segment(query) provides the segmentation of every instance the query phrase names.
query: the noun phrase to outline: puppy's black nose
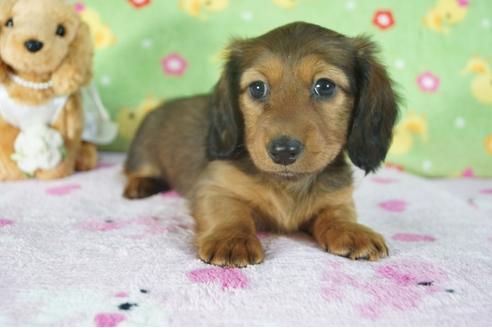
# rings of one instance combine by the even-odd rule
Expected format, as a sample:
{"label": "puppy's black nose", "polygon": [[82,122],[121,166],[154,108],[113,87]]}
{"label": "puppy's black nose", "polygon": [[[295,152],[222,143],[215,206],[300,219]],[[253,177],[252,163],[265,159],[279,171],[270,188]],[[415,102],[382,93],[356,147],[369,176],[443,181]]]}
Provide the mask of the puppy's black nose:
{"label": "puppy's black nose", "polygon": [[289,165],[294,163],[297,159],[303,149],[303,144],[299,141],[295,139],[291,139],[287,137],[281,137],[274,140],[269,144],[268,149],[269,155],[274,162],[278,164],[285,165]]}
{"label": "puppy's black nose", "polygon": [[43,47],[44,44],[41,42],[37,40],[29,40],[24,43],[26,49],[30,52],[34,53],[40,51]]}

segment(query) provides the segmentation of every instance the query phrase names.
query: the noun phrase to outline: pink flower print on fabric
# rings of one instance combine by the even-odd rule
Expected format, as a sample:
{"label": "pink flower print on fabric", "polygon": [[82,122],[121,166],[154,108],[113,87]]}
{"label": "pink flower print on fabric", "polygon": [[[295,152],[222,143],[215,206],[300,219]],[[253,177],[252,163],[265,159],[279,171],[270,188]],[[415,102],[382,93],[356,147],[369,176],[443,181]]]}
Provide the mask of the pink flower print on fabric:
{"label": "pink flower print on fabric", "polygon": [[79,13],[83,12],[86,8],[85,4],[81,2],[76,2],[73,6],[74,10],[78,13]]}
{"label": "pink flower print on fabric", "polygon": [[440,85],[440,79],[430,71],[428,71],[421,74],[417,77],[417,83],[419,87],[422,92],[433,93],[437,91]]}
{"label": "pink flower print on fabric", "polygon": [[461,177],[466,178],[471,178],[475,177],[475,174],[473,168],[469,167],[465,169],[464,169],[461,174]]}
{"label": "pink flower print on fabric", "polygon": [[186,72],[187,66],[187,62],[182,56],[177,53],[173,53],[168,55],[161,60],[161,65],[163,70],[165,74],[170,75],[177,76],[181,76]]}

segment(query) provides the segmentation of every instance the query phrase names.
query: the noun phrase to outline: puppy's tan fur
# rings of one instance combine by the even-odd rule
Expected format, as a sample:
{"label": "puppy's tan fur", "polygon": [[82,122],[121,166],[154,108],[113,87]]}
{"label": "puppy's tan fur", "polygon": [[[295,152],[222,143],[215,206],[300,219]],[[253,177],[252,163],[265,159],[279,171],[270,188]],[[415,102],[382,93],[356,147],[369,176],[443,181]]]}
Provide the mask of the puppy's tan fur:
{"label": "puppy's tan fur", "polygon": [[[388,251],[382,236],[357,222],[352,193],[352,172],[345,158],[345,151],[354,163],[368,172],[375,170],[384,159],[391,139],[391,132],[397,112],[396,97],[384,68],[375,58],[373,44],[366,38],[349,38],[318,26],[305,23],[294,23],[279,28],[257,38],[236,41],[231,44],[226,66],[213,94],[177,100],[157,109],[145,119],[132,144],[126,164],[128,182],[124,195],[129,198],[142,198],[172,186],[190,200],[191,211],[197,223],[196,241],[199,257],[206,262],[218,265],[244,266],[261,262],[265,255],[256,234],[257,229],[290,232],[301,230],[311,233],[321,247],[332,253],[354,259],[376,260],[387,255]],[[268,154],[268,143],[282,135],[302,141],[305,149],[292,165],[277,165]],[[336,92],[328,99],[317,99],[312,92],[313,83],[321,78],[328,78],[336,83]],[[250,95],[247,87],[254,81],[268,82],[270,91],[265,101],[259,101]]]}
{"label": "puppy's tan fur", "polygon": [[[81,142],[84,118],[79,88],[91,81],[93,49],[88,26],[82,22],[71,6],[62,0],[1,0],[0,7],[0,83],[4,85],[10,97],[23,104],[36,105],[44,103],[58,95],[70,95],[62,112],[52,127],[60,132],[64,139],[67,152],[63,161],[55,168],[47,171],[39,170],[34,174],[41,179],[53,179],[69,175],[75,170],[88,170],[95,167],[98,158],[95,145]],[[14,180],[26,178],[12,160],[13,146],[19,130],[9,125],[0,116],[0,180]],[[9,77],[9,73],[17,75],[27,81],[40,82],[53,81],[53,87],[45,90],[32,90],[15,83]],[[23,43],[30,39],[41,40],[45,44],[42,50],[34,54],[27,51]],[[67,29],[64,37],[57,36],[55,32],[60,23]],[[4,26],[9,19],[13,19],[13,27]]]}

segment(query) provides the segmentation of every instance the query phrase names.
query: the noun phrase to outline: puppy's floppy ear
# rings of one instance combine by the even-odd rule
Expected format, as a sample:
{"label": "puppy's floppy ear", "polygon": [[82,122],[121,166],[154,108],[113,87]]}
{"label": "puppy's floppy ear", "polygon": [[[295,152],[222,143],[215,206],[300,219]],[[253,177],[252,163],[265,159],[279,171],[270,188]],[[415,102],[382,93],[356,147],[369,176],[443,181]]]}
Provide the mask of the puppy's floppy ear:
{"label": "puppy's floppy ear", "polygon": [[52,78],[56,94],[71,94],[77,91],[82,86],[90,82],[92,75],[92,70],[93,46],[89,27],[86,23],[81,21],[78,26],[77,33],[72,41],[67,55],[60,66],[53,74]]}
{"label": "puppy's floppy ear", "polygon": [[210,125],[208,135],[207,153],[210,159],[228,159],[237,157],[244,152],[244,142],[243,138],[244,125],[242,116],[239,107],[240,81],[241,68],[240,67],[240,52],[237,41],[230,47],[227,61],[220,79],[215,88],[211,97],[209,120]]}
{"label": "puppy's floppy ear", "polygon": [[398,97],[392,87],[392,82],[382,64],[375,57],[377,50],[374,44],[367,37],[358,37],[351,39],[354,45],[354,55],[355,65],[354,69],[355,79],[355,98],[351,124],[349,131],[347,146],[349,156],[354,164],[368,173],[376,170],[385,158],[392,139],[392,131],[398,112]]}

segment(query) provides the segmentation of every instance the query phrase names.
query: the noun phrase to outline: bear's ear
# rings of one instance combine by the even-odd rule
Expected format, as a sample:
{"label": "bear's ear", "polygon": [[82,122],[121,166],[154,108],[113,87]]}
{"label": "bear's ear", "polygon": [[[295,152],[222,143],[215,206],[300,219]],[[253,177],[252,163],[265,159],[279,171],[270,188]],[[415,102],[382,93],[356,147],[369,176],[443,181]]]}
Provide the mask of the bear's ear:
{"label": "bear's ear", "polygon": [[[0,36],[6,27],[6,22],[11,18],[11,12],[13,7],[17,0],[0,0]],[[1,52],[0,54],[0,82],[6,80],[8,76],[5,64],[2,59],[1,56]]]}
{"label": "bear's ear", "polygon": [[18,0],[1,0],[0,3],[0,30],[4,28],[6,23],[8,19],[12,18],[11,16],[11,12],[14,5],[17,1]]}
{"label": "bear's ear", "polygon": [[89,27],[86,23],[81,21],[78,25],[77,32],[69,47],[68,54],[56,71],[52,75],[53,86],[57,94],[71,94],[75,92],[81,87],[89,83],[92,77],[92,62],[94,51]]}
{"label": "bear's ear", "polygon": [[210,124],[207,143],[207,150],[208,156],[212,159],[229,159],[241,155],[244,151],[244,124],[242,115],[239,107],[241,54],[239,43],[241,41],[235,41],[229,48],[226,64],[220,79],[214,89],[210,106],[209,118]]}
{"label": "bear's ear", "polygon": [[354,43],[355,81],[356,94],[352,116],[352,121],[349,131],[347,146],[349,156],[353,163],[367,173],[375,171],[384,160],[391,143],[393,127],[398,113],[398,97],[393,89],[392,83],[385,68],[376,57],[377,50],[375,44],[366,37],[357,37],[350,40]]}

